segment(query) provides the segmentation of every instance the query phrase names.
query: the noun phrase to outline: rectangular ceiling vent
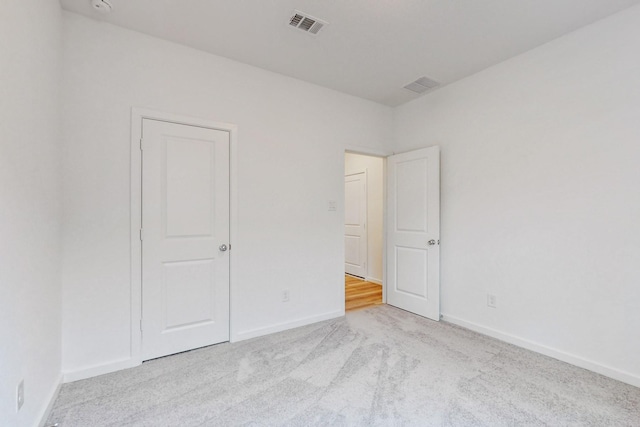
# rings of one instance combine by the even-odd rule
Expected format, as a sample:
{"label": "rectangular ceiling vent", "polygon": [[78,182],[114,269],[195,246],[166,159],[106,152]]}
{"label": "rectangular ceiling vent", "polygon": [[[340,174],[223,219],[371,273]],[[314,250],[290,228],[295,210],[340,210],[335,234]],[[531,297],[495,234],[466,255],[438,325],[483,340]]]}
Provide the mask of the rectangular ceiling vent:
{"label": "rectangular ceiling vent", "polygon": [[289,20],[289,25],[293,27],[308,33],[315,35],[328,23],[316,18],[309,15],[305,13],[295,10]]}
{"label": "rectangular ceiling vent", "polygon": [[440,83],[426,77],[421,77],[415,81],[404,86],[404,88],[413,92],[420,94],[425,92],[440,85]]}

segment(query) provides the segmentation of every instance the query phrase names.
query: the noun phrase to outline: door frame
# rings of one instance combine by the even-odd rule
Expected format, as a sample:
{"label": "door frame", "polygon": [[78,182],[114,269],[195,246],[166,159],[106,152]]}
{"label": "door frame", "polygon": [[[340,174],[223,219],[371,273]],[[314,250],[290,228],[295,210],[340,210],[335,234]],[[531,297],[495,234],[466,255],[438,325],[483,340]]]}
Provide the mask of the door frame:
{"label": "door frame", "polygon": [[[369,250],[368,246],[369,242],[369,231],[368,210],[369,206],[368,193],[368,181],[367,168],[363,169],[360,169],[347,174],[345,170],[345,178],[355,175],[364,174],[365,184],[365,195],[364,193],[365,201],[365,239],[366,244],[365,247],[366,251],[365,262],[365,269],[364,280],[367,280],[369,275],[369,259],[368,261]],[[384,226],[383,229],[384,232]]]}
{"label": "door frame", "polygon": [[[130,242],[131,326],[130,356],[133,367],[142,363],[142,333],[141,329],[142,309],[142,242],[140,238],[142,225],[142,157],[141,144],[143,119],[147,119],[191,126],[202,127],[229,132],[230,149],[229,153],[230,179],[230,238],[229,245],[236,245],[236,239],[238,234],[237,167],[237,139],[238,127],[234,124],[218,122],[206,119],[180,115],[143,108],[133,107],[131,111],[130,172]],[[231,249],[229,255],[230,266],[229,291],[229,333],[230,341],[234,342],[237,337],[237,333],[233,316],[234,312],[234,282],[238,268]]]}
{"label": "door frame", "polygon": [[[349,153],[381,158],[383,163],[383,214],[382,259],[382,303],[386,305],[387,299],[387,268],[386,264],[387,240],[386,234],[387,228],[387,177],[387,157],[396,153],[379,150],[371,149],[365,147],[347,146],[344,150],[344,154]],[[345,156],[343,154],[343,163],[342,167],[343,175],[346,174]],[[344,292],[344,285],[343,283],[342,301],[344,310],[345,299]],[[342,214],[343,218],[342,222],[344,223],[345,210],[343,205]],[[342,185],[343,194],[342,198],[344,199],[344,185]],[[367,271],[369,271],[368,259],[367,261]],[[344,246],[342,257],[344,261]],[[369,228],[367,226],[367,234]]]}

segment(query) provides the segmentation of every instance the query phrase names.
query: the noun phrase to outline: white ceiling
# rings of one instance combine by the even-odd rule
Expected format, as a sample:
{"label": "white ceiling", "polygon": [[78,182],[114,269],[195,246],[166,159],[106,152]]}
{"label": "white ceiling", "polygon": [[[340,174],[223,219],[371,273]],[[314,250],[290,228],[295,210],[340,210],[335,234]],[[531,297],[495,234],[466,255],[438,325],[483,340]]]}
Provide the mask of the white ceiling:
{"label": "white ceiling", "polygon": [[[391,106],[399,105],[418,96],[401,87],[424,75],[445,84],[453,82],[635,4],[640,0],[306,0],[111,0],[115,11],[104,17],[92,9],[89,0],[60,0],[64,9],[178,43]],[[316,37],[287,25],[294,8],[329,22]]]}

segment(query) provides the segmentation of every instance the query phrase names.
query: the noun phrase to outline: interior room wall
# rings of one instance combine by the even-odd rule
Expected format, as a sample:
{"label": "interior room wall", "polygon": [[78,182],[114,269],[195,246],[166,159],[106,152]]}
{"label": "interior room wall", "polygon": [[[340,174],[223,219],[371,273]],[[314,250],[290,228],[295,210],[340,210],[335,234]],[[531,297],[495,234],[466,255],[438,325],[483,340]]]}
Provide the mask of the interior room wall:
{"label": "interior room wall", "polygon": [[[344,153],[346,145],[381,150],[392,133],[390,108],[273,73],[69,13],[64,13],[63,135],[64,139],[63,342],[63,371],[77,377],[130,359],[130,244],[129,215],[131,107],[135,106],[238,125],[238,240],[233,242],[232,256],[238,268],[233,280],[232,327],[239,339],[246,338],[342,314],[344,305],[343,246]],[[280,293],[290,290],[290,302],[282,303]],[[328,201],[337,201],[338,210],[328,211]]]}
{"label": "interior room wall", "polygon": [[[39,423],[60,382],[61,328],[60,314],[61,300],[59,267],[60,229],[59,112],[58,97],[61,15],[59,2],[43,2],[38,0],[2,2],[0,49],[0,239],[0,423],[4,426],[33,426]],[[24,379],[24,405],[18,413],[16,402],[16,387]]]}
{"label": "interior room wall", "polygon": [[[394,151],[403,151],[431,145],[442,146],[442,191],[441,266],[442,308],[444,318],[640,385],[640,270],[637,265],[640,258],[640,196],[640,125],[640,7],[634,7],[397,108],[394,112]],[[497,308],[487,308],[487,293],[497,296]]]}
{"label": "interior room wall", "polygon": [[351,153],[345,153],[345,175],[360,172],[366,169],[367,173],[367,258],[368,276],[366,280],[381,284],[383,277],[383,190],[384,186],[383,177],[383,158]]}

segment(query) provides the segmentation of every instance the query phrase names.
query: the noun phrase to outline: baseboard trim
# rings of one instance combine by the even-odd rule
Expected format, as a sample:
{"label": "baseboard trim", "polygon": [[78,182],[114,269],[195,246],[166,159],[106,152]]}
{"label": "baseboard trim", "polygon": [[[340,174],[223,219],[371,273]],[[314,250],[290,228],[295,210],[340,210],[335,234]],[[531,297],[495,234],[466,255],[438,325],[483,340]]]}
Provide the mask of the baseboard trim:
{"label": "baseboard trim", "polygon": [[[286,322],[269,326],[232,334],[231,338],[231,342],[237,342],[286,330],[322,321],[344,316],[344,310],[325,313],[320,315],[307,317],[290,322]],[[63,383],[68,383],[118,371],[139,366],[141,362],[133,358],[126,358],[107,363],[71,371],[67,371],[63,373]]]}
{"label": "baseboard trim", "polygon": [[365,280],[368,282],[374,283],[380,285],[382,285],[382,281],[383,280],[370,277],[366,277]]}
{"label": "baseboard trim", "polygon": [[258,337],[299,327],[326,320],[328,320],[344,316],[345,312],[341,310],[303,318],[290,322],[286,322],[264,327],[254,329],[238,333],[233,335],[231,341],[236,342]]}
{"label": "baseboard trim", "polygon": [[77,370],[64,372],[63,375],[63,382],[67,383],[89,378],[130,368],[141,365],[139,361],[132,358],[126,358],[103,364]]}
{"label": "baseboard trim", "polygon": [[60,392],[63,382],[63,378],[60,374],[52,391],[49,396],[48,403],[40,417],[40,421],[38,425],[40,427],[44,427],[49,416],[52,410],[56,400]]}
{"label": "baseboard trim", "polygon": [[594,372],[636,387],[640,387],[640,377],[633,374],[610,367],[548,346],[531,341],[506,333],[472,322],[467,321],[450,315],[442,314],[442,320],[491,337],[553,358]]}

